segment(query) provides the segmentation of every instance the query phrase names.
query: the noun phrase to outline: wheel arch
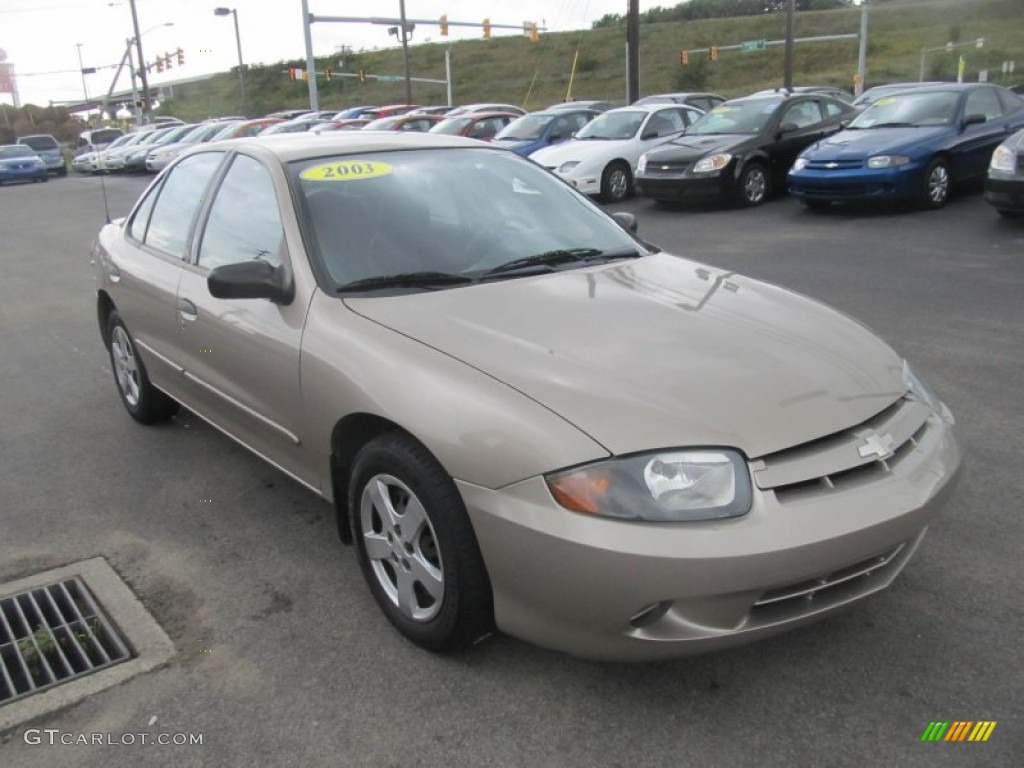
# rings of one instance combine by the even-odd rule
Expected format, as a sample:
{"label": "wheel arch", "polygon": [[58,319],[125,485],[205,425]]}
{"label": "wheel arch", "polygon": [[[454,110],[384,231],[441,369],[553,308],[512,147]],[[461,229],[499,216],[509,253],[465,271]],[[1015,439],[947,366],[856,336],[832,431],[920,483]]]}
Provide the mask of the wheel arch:
{"label": "wheel arch", "polygon": [[398,432],[405,435],[423,445],[413,434],[394,421],[369,412],[351,413],[337,421],[332,430],[330,442],[330,458],[332,493],[339,539],[346,544],[352,544],[351,528],[349,522],[348,496],[352,465],[360,450],[373,439],[385,433]]}
{"label": "wheel arch", "polygon": [[105,343],[108,341],[107,336],[107,320],[111,312],[115,310],[116,306],[107,292],[101,289],[97,293],[97,319],[101,335]]}

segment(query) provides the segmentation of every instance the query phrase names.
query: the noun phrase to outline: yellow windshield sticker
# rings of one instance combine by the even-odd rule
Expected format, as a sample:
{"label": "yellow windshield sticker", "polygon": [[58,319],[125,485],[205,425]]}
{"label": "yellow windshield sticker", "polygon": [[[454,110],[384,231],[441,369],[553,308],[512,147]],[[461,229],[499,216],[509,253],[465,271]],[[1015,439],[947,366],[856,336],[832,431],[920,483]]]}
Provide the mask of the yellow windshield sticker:
{"label": "yellow windshield sticker", "polygon": [[373,161],[347,161],[321,164],[308,168],[301,172],[300,179],[314,181],[345,181],[375,178],[389,175],[393,172],[393,168],[390,164]]}
{"label": "yellow windshield sticker", "polygon": [[711,112],[717,114],[727,113],[733,110],[731,107],[719,106],[712,109]]}
{"label": "yellow windshield sticker", "polygon": [[885,97],[873,102],[877,106],[887,106],[896,103],[896,98],[892,97]]}

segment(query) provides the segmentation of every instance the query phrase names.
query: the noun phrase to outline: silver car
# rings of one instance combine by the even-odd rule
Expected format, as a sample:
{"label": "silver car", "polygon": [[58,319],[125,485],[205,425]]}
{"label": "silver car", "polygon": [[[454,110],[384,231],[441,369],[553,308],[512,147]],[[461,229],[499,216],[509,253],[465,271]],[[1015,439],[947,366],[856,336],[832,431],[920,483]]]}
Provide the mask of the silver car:
{"label": "silver car", "polygon": [[537,164],[471,140],[428,134],[340,132],[201,145],[178,158],[153,182],[126,218],[103,227],[93,247],[99,323],[123,406],[141,424],[157,423],[183,405],[335,506],[341,540],[352,543],[371,592],[394,627],[424,648],[441,651],[465,646],[496,628],[538,644],[593,658],[641,660],[676,656],[749,641],[818,619],[888,586],[905,566],[952,489],[961,463],[950,413],[897,353],[855,320],[787,290],[662,252],[638,239],[629,214],[610,216]]}

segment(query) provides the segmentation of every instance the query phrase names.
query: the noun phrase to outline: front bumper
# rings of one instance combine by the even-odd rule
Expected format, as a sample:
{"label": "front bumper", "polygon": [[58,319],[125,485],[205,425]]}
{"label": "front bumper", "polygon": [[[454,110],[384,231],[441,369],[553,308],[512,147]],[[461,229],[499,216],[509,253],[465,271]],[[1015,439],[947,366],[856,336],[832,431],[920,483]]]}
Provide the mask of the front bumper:
{"label": "front bumper", "polygon": [[772,491],[755,491],[753,509],[742,518],[694,523],[666,524],[634,523],[581,515],[564,510],[554,502],[542,478],[534,478],[496,491],[458,482],[492,581],[496,625],[506,633],[543,646],[590,658],[639,661],[673,657],[723,648],[771,635],[815,620],[889,586],[912,555],[930,522],[948,498],[959,472],[961,455],[949,425],[935,415],[927,437],[881,481],[781,502]]}
{"label": "front bumper", "polygon": [[800,171],[790,171],[787,177],[789,192],[799,199],[836,202],[860,202],[878,200],[913,199],[921,189],[925,168],[913,162],[903,166],[876,170],[864,168],[851,169],[821,170],[806,168]]}
{"label": "front bumper", "polygon": [[601,191],[601,177],[602,169],[580,172],[575,168],[563,173],[553,168],[547,168],[554,174],[568,183],[582,193],[588,195],[598,195]]}
{"label": "front bumper", "polygon": [[1024,212],[1024,176],[1019,175],[1015,177],[1007,174],[1005,178],[998,178],[991,173],[985,184],[984,196],[985,200],[997,209],[1018,212]]}
{"label": "front bumper", "polygon": [[729,199],[735,192],[731,168],[715,174],[702,174],[698,176],[678,176],[672,177],[646,174],[637,176],[638,189],[641,193],[655,200],[681,202],[703,202]]}
{"label": "front bumper", "polygon": [[32,180],[43,178],[47,178],[48,174],[47,168],[43,165],[40,166],[35,165],[27,167],[19,167],[7,166],[0,168],[0,182]]}

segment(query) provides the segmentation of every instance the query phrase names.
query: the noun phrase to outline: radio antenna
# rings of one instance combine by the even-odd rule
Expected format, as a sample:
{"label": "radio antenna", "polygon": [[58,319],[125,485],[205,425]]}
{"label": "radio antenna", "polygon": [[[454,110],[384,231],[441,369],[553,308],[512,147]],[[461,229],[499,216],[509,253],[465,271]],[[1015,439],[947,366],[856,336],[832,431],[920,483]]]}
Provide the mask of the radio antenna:
{"label": "radio antenna", "polygon": [[101,150],[97,147],[97,171],[100,176],[100,181],[105,214],[106,223],[110,225],[111,221],[107,192],[105,185],[105,159]]}

